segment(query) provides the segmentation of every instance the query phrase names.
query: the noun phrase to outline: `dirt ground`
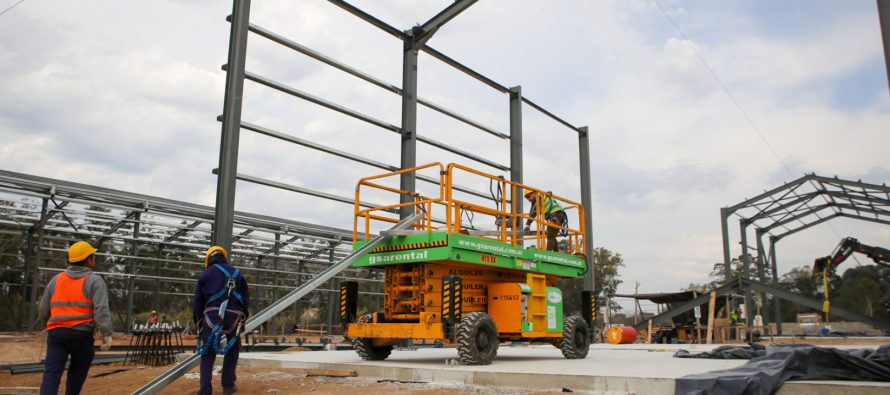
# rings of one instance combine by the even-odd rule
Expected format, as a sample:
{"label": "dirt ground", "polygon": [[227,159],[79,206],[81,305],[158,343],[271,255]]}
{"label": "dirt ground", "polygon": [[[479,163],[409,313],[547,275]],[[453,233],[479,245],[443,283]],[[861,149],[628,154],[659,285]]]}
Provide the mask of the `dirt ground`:
{"label": "dirt ground", "polygon": [[[239,367],[237,371],[238,394],[250,395],[269,394],[291,394],[309,392],[321,394],[352,394],[360,390],[364,395],[417,394],[431,395],[436,394],[526,394],[555,395],[563,392],[545,392],[519,389],[421,383],[402,383],[382,382],[372,378],[358,377],[332,377],[312,376],[302,369],[273,369],[243,368]],[[170,368],[153,368],[126,366],[117,365],[93,366],[82,393],[110,395],[119,394],[129,394]],[[2,372],[0,376],[0,394],[4,393],[2,388],[19,387],[29,387],[35,389],[40,386],[41,373],[12,375],[8,372]],[[196,394],[199,385],[197,369],[177,380],[158,393],[173,395]],[[222,394],[218,375],[214,375],[214,393]],[[60,386],[64,393],[65,378]]]}
{"label": "dirt ground", "polygon": [[[301,369],[267,369],[238,367],[237,372],[238,395],[314,393],[321,394],[352,394],[360,390],[363,395],[419,394],[427,395],[440,394],[524,394],[553,395],[563,393],[559,391],[549,392],[518,388],[488,387],[423,383],[388,382],[366,377],[354,377],[353,371],[321,371]],[[82,393],[108,395],[129,394],[168,370],[171,366],[154,368],[139,366],[128,366],[119,363],[110,365],[93,366]],[[0,336],[0,364],[33,363],[41,360],[45,352],[44,339],[39,335],[22,335],[18,336]],[[12,388],[23,389],[15,394],[37,393],[42,377],[42,373],[12,375],[8,370],[0,371],[0,395],[11,393]],[[158,393],[171,395],[196,394],[199,385],[198,371],[194,369]],[[214,393],[222,394],[218,372],[214,377]],[[115,344],[128,344],[127,337],[114,337]],[[292,347],[289,352],[312,352],[302,347]],[[65,377],[63,376],[60,388],[64,394]]]}

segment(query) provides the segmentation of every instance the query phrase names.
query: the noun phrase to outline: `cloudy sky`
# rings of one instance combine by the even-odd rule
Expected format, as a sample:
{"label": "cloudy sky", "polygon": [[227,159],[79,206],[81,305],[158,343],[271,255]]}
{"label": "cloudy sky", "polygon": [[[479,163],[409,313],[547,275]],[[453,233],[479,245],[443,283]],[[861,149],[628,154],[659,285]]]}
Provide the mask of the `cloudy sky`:
{"label": "cloudy sky", "polygon": [[[642,292],[674,291],[692,282],[705,282],[713,263],[721,260],[719,210],[810,172],[879,184],[890,180],[886,148],[890,142],[890,103],[875,1],[679,1],[675,0],[487,1],[477,3],[438,31],[429,45],[503,85],[522,87],[525,96],[572,123],[591,128],[594,243],[624,255],[623,292],[631,292],[636,281]],[[220,125],[216,120],[222,108],[230,1],[96,1],[26,0],[0,17],[0,169],[33,174],[210,205],[214,204]],[[401,42],[325,1],[255,1],[250,21],[397,86],[401,85]],[[398,135],[247,81],[243,120],[389,164],[399,164]],[[400,122],[400,97],[254,35],[249,38],[248,70],[396,125]],[[354,181],[379,170],[244,131],[238,172],[351,197]],[[524,107],[525,182],[579,200],[577,139],[575,133]],[[422,53],[419,62],[419,95],[501,131],[508,132],[508,98]],[[349,228],[352,209],[344,205],[239,182],[236,209]],[[890,231],[884,226],[837,220],[783,240],[778,252],[781,273],[830,253],[841,237],[853,236],[871,245],[890,246]],[[502,163],[509,163],[508,143],[421,107],[418,133]],[[353,4],[401,30],[426,21],[450,1],[354,0]],[[418,163],[468,161],[420,144]],[[0,0],[0,11],[20,1]],[[864,257],[850,265],[871,263]]]}

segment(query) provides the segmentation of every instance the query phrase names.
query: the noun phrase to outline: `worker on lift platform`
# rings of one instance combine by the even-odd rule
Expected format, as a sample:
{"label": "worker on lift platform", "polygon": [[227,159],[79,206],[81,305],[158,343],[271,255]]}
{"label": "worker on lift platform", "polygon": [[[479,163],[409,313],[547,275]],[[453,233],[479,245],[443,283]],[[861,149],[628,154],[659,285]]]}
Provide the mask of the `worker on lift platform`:
{"label": "worker on lift platform", "polygon": [[528,219],[524,228],[526,232],[530,231],[530,226],[534,219],[539,213],[544,215],[545,220],[549,223],[546,230],[546,250],[551,251],[558,252],[558,246],[557,237],[561,230],[552,224],[566,227],[568,221],[566,213],[556,200],[546,195],[542,195],[540,201],[542,207],[538,208],[538,191],[527,190],[524,195],[527,200],[531,202],[529,214],[530,218]]}

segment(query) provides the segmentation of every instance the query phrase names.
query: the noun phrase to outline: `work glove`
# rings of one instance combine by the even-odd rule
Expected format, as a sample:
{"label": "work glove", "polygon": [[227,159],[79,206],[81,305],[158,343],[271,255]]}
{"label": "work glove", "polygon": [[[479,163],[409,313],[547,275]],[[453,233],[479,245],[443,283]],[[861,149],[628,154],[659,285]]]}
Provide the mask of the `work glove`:
{"label": "work glove", "polygon": [[109,351],[112,345],[112,337],[110,336],[106,336],[103,338],[103,342],[99,349],[102,351]]}

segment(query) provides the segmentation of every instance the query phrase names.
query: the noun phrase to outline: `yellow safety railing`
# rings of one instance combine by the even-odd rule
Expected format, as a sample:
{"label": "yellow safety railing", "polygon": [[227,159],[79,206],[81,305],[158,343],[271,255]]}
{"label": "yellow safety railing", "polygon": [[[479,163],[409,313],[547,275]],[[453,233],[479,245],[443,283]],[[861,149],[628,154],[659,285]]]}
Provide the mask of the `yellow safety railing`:
{"label": "yellow safety railing", "polygon": [[[585,236],[584,208],[581,204],[551,193],[457,164],[448,164],[447,168],[438,162],[425,165],[364,178],[357,183],[355,197],[354,240],[359,240],[359,232],[364,240],[371,238],[371,222],[398,223],[398,210],[404,207],[413,207],[415,212],[423,212],[423,220],[415,224],[415,229],[430,231],[445,229],[448,234],[463,233],[517,245],[524,241],[533,241],[539,249],[544,249],[546,242],[546,231],[548,227],[562,231],[568,243],[568,254],[586,254],[583,240]],[[372,181],[427,169],[439,167],[439,180],[438,197],[428,197],[379,184]],[[537,191],[536,207],[542,207],[545,196],[559,203],[569,220],[569,227],[547,221],[542,210],[529,214],[516,211],[516,199],[523,199],[526,191]],[[488,207],[473,199],[473,195],[455,187],[454,178],[460,178],[462,182],[464,177],[468,177],[470,182],[488,182],[491,191],[496,184],[498,193],[483,202],[490,204],[494,201],[494,207]],[[360,206],[360,199],[363,186],[398,195],[399,203],[366,208]],[[477,215],[492,221],[491,230],[477,230],[474,225],[465,226],[462,217]],[[529,221],[534,225],[534,232],[524,232],[524,224]],[[445,220],[433,218],[433,213],[444,211]],[[433,225],[434,221],[444,226]]]}

